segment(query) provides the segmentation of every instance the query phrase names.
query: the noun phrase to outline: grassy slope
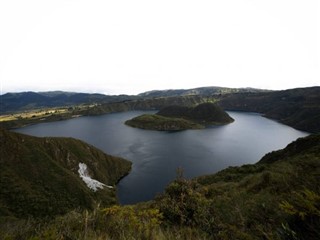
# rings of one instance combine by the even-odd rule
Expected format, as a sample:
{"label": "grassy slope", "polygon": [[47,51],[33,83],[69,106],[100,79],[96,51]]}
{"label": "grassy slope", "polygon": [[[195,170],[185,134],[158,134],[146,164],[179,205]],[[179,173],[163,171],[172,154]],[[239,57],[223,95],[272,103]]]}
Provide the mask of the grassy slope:
{"label": "grassy slope", "polygon": [[160,209],[171,224],[177,222],[183,225],[197,228],[217,239],[295,239],[319,239],[320,231],[318,227],[320,223],[320,135],[312,135],[289,144],[285,149],[267,154],[256,164],[239,167],[231,167],[213,175],[200,177],[192,181],[179,179],[168,186],[165,192],[156,202],[156,206],[160,206]]}
{"label": "grassy slope", "polygon": [[259,93],[240,93],[221,96],[221,99],[219,103],[225,110],[234,110],[258,112],[264,114],[266,117],[275,119],[294,128],[315,133],[320,133],[320,87],[311,87],[309,88],[302,88],[271,92]]}
{"label": "grassy slope", "polygon": [[[3,236],[12,237],[12,239],[38,239],[46,238],[53,239],[319,239],[320,235],[319,225],[320,221],[320,135],[313,135],[295,141],[282,150],[270,153],[264,157],[256,164],[228,168],[216,174],[201,177],[191,180],[184,179],[180,170],[175,181],[168,185],[164,193],[160,195],[152,202],[123,207],[115,206],[104,209],[97,209],[92,212],[71,212],[64,216],[42,224],[35,220],[13,222],[0,225]],[[33,230],[36,225],[38,230]]]}
{"label": "grassy slope", "polygon": [[131,164],[126,160],[104,154],[99,150],[79,140],[68,138],[39,138],[1,130],[0,134],[1,148],[0,191],[0,208],[1,216],[10,215],[24,217],[28,215],[39,216],[62,214],[75,208],[92,208],[96,202],[101,202],[105,206],[116,203],[115,190],[105,189],[94,192],[88,188],[79,176],[78,171],[78,166],[79,162],[86,163],[92,178],[109,185],[113,185],[124,175],[130,170]]}

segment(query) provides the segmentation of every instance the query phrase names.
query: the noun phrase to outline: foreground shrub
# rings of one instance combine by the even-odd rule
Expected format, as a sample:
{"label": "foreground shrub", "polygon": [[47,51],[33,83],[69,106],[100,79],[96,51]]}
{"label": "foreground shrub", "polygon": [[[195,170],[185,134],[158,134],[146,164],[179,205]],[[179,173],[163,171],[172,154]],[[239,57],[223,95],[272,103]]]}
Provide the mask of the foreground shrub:
{"label": "foreground shrub", "polygon": [[108,235],[113,239],[149,239],[153,239],[155,234],[159,229],[160,224],[162,219],[162,215],[158,209],[149,208],[147,209],[138,209],[131,206],[124,206],[122,207],[117,205],[112,207],[104,209],[103,211],[105,214],[105,226],[107,230]]}
{"label": "foreground shrub", "polygon": [[280,208],[289,215],[288,219],[288,223],[283,224],[283,235],[292,238],[294,237],[298,239],[320,239],[320,233],[319,229],[320,225],[320,195],[312,191],[308,190],[305,190],[300,192],[294,192],[290,200],[284,201],[280,204]]}

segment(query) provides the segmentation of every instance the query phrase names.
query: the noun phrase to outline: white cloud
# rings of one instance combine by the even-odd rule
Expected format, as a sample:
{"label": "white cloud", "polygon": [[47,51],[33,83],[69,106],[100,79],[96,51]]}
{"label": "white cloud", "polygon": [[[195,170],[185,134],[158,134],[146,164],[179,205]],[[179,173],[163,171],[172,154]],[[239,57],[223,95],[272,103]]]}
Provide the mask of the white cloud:
{"label": "white cloud", "polygon": [[60,0],[52,1],[13,1],[0,1],[0,74],[2,91],[41,90],[68,90],[89,92],[120,93],[135,93],[153,89],[186,88],[204,86],[252,87],[279,89],[303,86],[319,85],[320,77],[320,40],[319,5],[317,0],[284,0],[256,1],[248,0],[202,1],[91,1]]}

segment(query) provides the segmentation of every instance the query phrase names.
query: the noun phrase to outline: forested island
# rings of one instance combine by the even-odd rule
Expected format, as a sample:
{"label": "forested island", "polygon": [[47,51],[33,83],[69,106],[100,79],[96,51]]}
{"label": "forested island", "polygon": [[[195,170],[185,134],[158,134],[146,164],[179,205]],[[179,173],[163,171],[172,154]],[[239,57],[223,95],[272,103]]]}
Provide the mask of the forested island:
{"label": "forested island", "polygon": [[234,121],[225,111],[216,104],[212,103],[203,103],[194,107],[174,106],[169,106],[162,109],[155,114],[145,114],[126,121],[125,124],[134,127],[144,129],[164,131],[174,131],[190,129],[200,129],[204,128],[209,125],[219,125],[226,124],[230,123]]}

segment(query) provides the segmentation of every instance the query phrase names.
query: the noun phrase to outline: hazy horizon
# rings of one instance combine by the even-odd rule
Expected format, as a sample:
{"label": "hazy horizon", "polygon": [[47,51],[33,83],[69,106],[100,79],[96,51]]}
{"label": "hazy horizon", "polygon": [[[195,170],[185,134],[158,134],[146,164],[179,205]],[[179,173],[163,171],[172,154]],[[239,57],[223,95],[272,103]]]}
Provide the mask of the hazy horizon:
{"label": "hazy horizon", "polygon": [[[64,92],[69,93],[67,92],[74,93],[82,93],[95,94],[114,95],[136,95],[147,92],[158,91],[180,90],[184,90],[201,88],[218,87],[224,88],[228,88],[232,89],[232,87],[214,86],[203,86],[201,87],[191,88],[163,89],[156,89],[148,90],[134,94],[121,93],[113,94],[105,93],[101,92],[97,92],[79,91],[74,91],[70,90],[66,91],[62,90],[58,90],[40,91],[29,90],[21,91],[9,92],[1,93],[0,95],[3,95],[7,93],[13,93],[32,92],[40,93],[51,92]],[[294,89],[296,88],[289,88],[287,89],[259,89],[262,90],[277,91]],[[245,89],[257,89],[259,88],[246,87],[240,88]],[[316,87],[320,87],[318,86],[308,86],[304,87],[301,87],[301,88]],[[300,88],[300,87],[296,87],[299,88]]]}
{"label": "hazy horizon", "polygon": [[186,89],[209,86],[217,86],[235,88],[244,88],[248,87],[273,90],[279,90],[303,87],[318,86],[320,81],[320,30],[319,5],[317,0],[300,1],[296,0],[281,0],[259,1],[244,0],[212,1],[206,0],[202,1],[180,0],[155,2],[143,0],[133,1],[114,1],[62,0],[50,1],[32,0],[28,1],[17,0],[13,1],[0,1],[0,69],[1,93],[29,91],[53,91],[57,90],[106,94],[110,95],[125,94],[131,95],[153,90],[176,89]]}

